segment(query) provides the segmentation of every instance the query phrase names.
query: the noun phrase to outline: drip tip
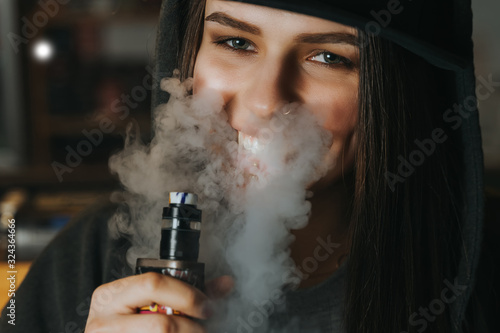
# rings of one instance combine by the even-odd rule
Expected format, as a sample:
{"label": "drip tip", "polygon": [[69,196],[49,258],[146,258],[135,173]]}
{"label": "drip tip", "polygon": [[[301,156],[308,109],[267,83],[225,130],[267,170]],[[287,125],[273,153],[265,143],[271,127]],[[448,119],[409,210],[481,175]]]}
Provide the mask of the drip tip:
{"label": "drip tip", "polygon": [[185,204],[192,205],[196,206],[198,198],[196,194],[189,193],[185,192],[170,192],[169,195],[169,204]]}

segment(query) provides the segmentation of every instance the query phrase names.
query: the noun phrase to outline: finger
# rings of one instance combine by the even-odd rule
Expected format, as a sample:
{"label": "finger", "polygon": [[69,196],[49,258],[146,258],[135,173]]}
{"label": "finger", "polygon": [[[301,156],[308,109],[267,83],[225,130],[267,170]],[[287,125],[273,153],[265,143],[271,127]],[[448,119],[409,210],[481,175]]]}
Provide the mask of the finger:
{"label": "finger", "polygon": [[[137,275],[118,280],[112,282],[101,286],[95,290],[92,296],[91,311],[97,311],[110,314],[128,314],[135,313],[137,307],[148,306],[152,303],[161,304],[182,312],[192,317],[204,319],[208,318],[211,312],[210,304],[206,295],[194,287],[188,284],[174,278],[156,273],[144,273],[146,274]],[[118,288],[117,285],[126,283],[126,288]]]}
{"label": "finger", "polygon": [[157,333],[173,333],[182,332],[205,333],[205,329],[197,322],[181,316],[171,316],[160,314],[132,314],[134,315],[101,316],[88,322],[85,331],[86,333],[101,332],[109,332],[132,333],[140,332]]}
{"label": "finger", "polygon": [[230,275],[225,275],[214,279],[206,283],[205,288],[206,292],[209,297],[214,299],[221,298],[228,296],[232,291],[234,287],[234,280]]}

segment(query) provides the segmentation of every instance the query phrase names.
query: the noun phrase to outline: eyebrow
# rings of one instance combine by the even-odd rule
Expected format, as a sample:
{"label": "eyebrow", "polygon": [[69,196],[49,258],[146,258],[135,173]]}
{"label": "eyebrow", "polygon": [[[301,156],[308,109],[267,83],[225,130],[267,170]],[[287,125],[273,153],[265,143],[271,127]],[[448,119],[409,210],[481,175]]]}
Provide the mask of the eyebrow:
{"label": "eyebrow", "polygon": [[[333,32],[329,33],[306,33],[298,35],[293,41],[300,43],[319,44],[348,44],[356,47],[359,45],[356,36],[350,33]],[[214,12],[206,17],[204,21],[209,21],[250,33],[256,35],[261,36],[262,32],[260,28],[256,26],[236,19],[222,12]]]}
{"label": "eyebrow", "polygon": [[205,21],[210,21],[218,23],[222,25],[234,28],[243,31],[256,35],[261,36],[261,30],[257,26],[244,22],[237,20],[226,14],[221,12],[214,12],[205,18]]}
{"label": "eyebrow", "polygon": [[358,47],[359,45],[357,38],[358,37],[354,35],[349,33],[331,32],[332,33],[327,33],[311,34],[307,33],[305,34],[301,34],[294,39],[297,42],[301,43],[324,44],[330,43],[333,44],[348,44],[353,46]]}

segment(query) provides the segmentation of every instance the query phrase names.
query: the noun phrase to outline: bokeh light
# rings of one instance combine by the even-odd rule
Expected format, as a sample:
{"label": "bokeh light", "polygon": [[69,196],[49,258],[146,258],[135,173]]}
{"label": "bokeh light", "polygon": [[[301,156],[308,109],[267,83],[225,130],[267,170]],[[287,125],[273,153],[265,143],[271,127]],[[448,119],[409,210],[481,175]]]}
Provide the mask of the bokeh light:
{"label": "bokeh light", "polygon": [[42,40],[35,43],[33,49],[35,58],[40,61],[47,61],[51,59],[54,53],[54,49],[52,44],[46,40]]}

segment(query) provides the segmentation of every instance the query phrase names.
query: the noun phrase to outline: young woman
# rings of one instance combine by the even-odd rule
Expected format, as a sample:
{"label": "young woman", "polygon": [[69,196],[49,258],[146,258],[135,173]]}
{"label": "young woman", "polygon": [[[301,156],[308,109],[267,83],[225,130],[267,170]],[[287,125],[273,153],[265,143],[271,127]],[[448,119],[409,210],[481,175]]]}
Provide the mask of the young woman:
{"label": "young woman", "polygon": [[[263,120],[268,119],[285,103],[298,102],[309,107],[332,135],[333,141],[329,154],[339,162],[331,166],[326,176],[312,186],[312,214],[307,228],[294,231],[295,240],[291,247],[291,258],[298,264],[313,252],[318,236],[332,234],[331,242],[341,244],[300,286],[304,291],[316,287],[324,296],[315,300],[312,293],[294,298],[309,308],[307,316],[300,317],[299,327],[306,333],[315,329],[326,332],[457,332],[474,329],[474,318],[465,321],[466,310],[474,285],[482,218],[482,161],[473,78],[470,4],[465,1],[436,1],[423,4],[416,1],[256,1],[192,0],[194,1],[165,1],[159,33],[157,73],[162,77],[171,75],[173,69],[180,66],[182,78],[194,77],[194,93],[206,87],[214,89],[222,95],[231,126],[244,138],[254,136]],[[179,316],[137,315],[136,308],[155,302],[172,307],[194,318],[207,319],[214,311],[207,295],[173,278],[152,274],[122,277],[131,273],[114,270],[120,252],[126,245],[126,240],[110,241],[99,222],[108,218],[112,208],[98,213],[88,213],[66,230],[39,260],[19,291],[21,298],[35,310],[32,317],[18,324],[31,332],[54,330],[97,332],[203,332],[203,325],[198,321]],[[210,282],[206,292],[211,297],[222,297],[232,290],[233,280],[226,275]],[[330,297],[324,290],[325,281],[335,281],[342,293]],[[70,242],[81,245],[63,257],[57,252]],[[92,258],[104,258],[101,262],[79,257],[82,251],[90,251]],[[164,102],[168,96],[158,91],[154,98],[156,104]],[[47,309],[46,297],[54,299],[56,311]],[[345,272],[337,271],[347,257]],[[41,278],[46,271],[51,278]]]}

